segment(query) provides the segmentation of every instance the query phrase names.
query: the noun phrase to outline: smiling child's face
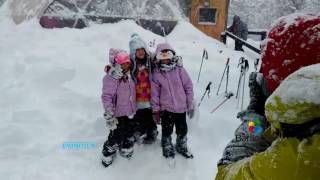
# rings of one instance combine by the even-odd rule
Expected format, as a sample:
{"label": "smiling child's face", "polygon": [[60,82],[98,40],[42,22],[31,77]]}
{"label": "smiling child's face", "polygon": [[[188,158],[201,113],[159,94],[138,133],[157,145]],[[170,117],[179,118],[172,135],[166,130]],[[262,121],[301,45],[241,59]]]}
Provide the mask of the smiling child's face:
{"label": "smiling child's face", "polygon": [[126,63],[121,64],[121,67],[124,72],[128,72],[130,68],[130,63],[128,62]]}
{"label": "smiling child's face", "polygon": [[162,59],[161,62],[163,64],[169,64],[170,63],[170,59]]}
{"label": "smiling child's face", "polygon": [[139,59],[144,59],[145,57],[145,50],[142,48],[140,48],[136,50],[136,57]]}

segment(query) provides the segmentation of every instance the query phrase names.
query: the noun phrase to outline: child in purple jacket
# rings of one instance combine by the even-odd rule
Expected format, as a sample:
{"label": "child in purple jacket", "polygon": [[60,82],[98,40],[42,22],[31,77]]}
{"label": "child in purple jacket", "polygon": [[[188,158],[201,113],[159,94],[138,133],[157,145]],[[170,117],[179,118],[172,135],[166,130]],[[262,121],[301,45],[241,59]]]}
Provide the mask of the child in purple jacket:
{"label": "child in purple jacket", "polygon": [[181,59],[175,56],[175,52],[169,44],[165,43],[157,45],[156,54],[156,60],[155,62],[157,67],[154,72],[151,87],[152,94],[151,101],[152,108],[155,113],[160,112],[161,123],[162,127],[162,136],[161,141],[163,152],[163,156],[167,158],[174,158],[175,153],[171,138],[174,126],[175,125],[177,137],[176,140],[176,151],[187,158],[193,158],[193,155],[189,151],[187,145],[187,132],[188,130],[186,120],[186,112],[188,112],[189,117],[192,118],[194,113],[193,98],[193,85],[191,80],[185,69],[182,66]]}
{"label": "child in purple jacket", "polygon": [[111,65],[107,67],[106,74],[103,80],[102,98],[102,102],[105,110],[104,117],[106,121],[108,127],[110,131],[107,141],[104,143],[102,153],[102,164],[106,167],[111,165],[116,155],[117,148],[119,148],[119,154],[124,157],[129,158],[133,155],[133,143],[134,145],[133,130],[134,125],[133,117],[136,111],[135,84],[130,75],[130,59],[128,53],[120,50],[114,49],[110,49],[109,54],[109,60]]}

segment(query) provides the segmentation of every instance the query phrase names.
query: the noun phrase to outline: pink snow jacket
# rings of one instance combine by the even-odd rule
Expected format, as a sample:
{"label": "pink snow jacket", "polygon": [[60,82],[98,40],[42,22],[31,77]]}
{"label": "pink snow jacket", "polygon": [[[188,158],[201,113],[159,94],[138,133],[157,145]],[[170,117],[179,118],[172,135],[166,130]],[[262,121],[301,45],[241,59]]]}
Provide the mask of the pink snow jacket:
{"label": "pink snow jacket", "polygon": [[111,66],[103,79],[103,85],[101,98],[105,111],[112,113],[114,117],[129,116],[135,114],[136,110],[136,99],[135,84],[130,75],[129,75],[128,79],[119,78],[113,75],[112,71],[115,71],[112,67],[114,64],[114,58],[121,50],[114,49],[110,49],[109,54],[109,59]]}
{"label": "pink snow jacket", "polygon": [[[169,71],[162,71],[158,69],[154,70],[153,77],[151,83],[151,103],[153,111],[164,111],[164,110],[175,113],[183,113],[193,109],[193,85],[191,80],[189,76],[184,68],[180,66],[176,66],[175,68]],[[157,48],[157,52],[161,51],[165,49],[174,50],[167,44],[163,45]]]}

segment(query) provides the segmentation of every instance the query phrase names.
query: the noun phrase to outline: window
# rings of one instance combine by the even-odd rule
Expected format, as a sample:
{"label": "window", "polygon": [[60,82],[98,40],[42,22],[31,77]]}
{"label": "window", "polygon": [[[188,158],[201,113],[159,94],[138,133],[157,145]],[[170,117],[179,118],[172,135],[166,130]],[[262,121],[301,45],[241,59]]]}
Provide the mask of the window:
{"label": "window", "polygon": [[208,25],[214,24],[216,23],[216,19],[217,9],[215,8],[214,8],[203,7],[199,8],[199,24],[210,24]]}

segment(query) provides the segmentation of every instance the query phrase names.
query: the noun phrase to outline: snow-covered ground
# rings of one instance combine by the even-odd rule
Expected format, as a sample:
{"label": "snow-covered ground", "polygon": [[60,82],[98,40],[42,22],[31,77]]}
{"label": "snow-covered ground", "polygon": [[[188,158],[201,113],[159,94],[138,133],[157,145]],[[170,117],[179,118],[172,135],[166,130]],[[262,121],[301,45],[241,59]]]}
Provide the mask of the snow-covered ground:
{"label": "snow-covered ground", "polygon": [[[128,49],[128,43],[130,35],[135,32],[141,35],[144,40],[149,43],[155,39],[156,44],[165,41],[165,39],[141,28],[131,21],[123,21],[115,24],[93,25],[89,28],[83,29],[42,29],[35,19],[17,26],[5,18],[0,19],[0,112],[1,116],[0,127],[0,179],[12,180],[33,179],[59,180],[64,179],[109,179],[120,180],[124,179],[139,180],[143,179],[156,180],[171,179],[178,180],[198,180],[213,179],[217,171],[216,163],[221,156],[224,147],[232,137],[235,129],[239,123],[236,114],[240,110],[237,106],[237,100],[233,97],[214,113],[210,115],[210,111],[224,99],[225,84],[222,84],[219,95],[215,95],[225,66],[226,59],[230,57],[230,71],[229,90],[236,93],[240,70],[237,66],[239,58],[245,54],[236,52],[217,41],[204,35],[187,22],[180,22],[167,39],[183,58],[185,67],[193,80],[196,100],[200,99],[209,81],[213,82],[210,100],[206,97],[200,107],[197,118],[189,120],[189,146],[196,157],[192,160],[187,160],[177,155],[175,168],[170,168],[162,156],[160,144],[160,135],[154,145],[135,145],[133,158],[129,161],[119,156],[111,167],[107,168],[102,167],[100,160],[101,147],[107,136],[108,131],[102,118],[103,110],[100,99],[104,66],[107,62],[107,52],[110,47]],[[72,150],[64,149],[62,144],[69,141],[78,142],[89,142],[95,144],[97,148]],[[208,51],[209,59],[204,61],[200,82],[196,83],[200,66],[202,54],[204,48]],[[253,59],[248,57],[250,65],[250,71],[253,71]],[[248,88],[246,85],[245,106],[248,102]]]}

